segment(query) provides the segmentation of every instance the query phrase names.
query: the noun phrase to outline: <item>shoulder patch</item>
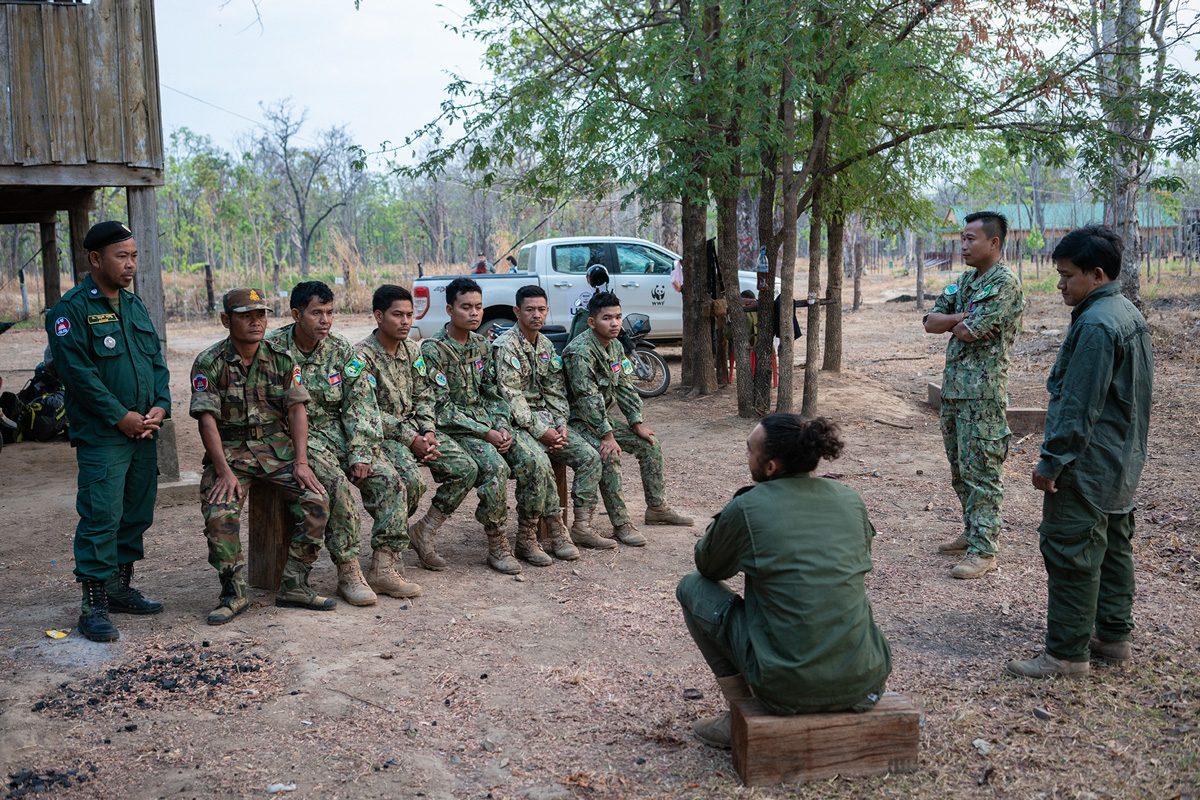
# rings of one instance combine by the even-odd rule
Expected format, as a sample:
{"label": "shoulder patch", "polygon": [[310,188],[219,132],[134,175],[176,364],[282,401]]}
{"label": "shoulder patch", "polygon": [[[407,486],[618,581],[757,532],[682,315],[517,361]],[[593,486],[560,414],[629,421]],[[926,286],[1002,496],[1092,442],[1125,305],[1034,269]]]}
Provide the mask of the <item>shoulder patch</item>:
{"label": "shoulder patch", "polygon": [[336,370],[328,375],[328,379],[330,386],[336,386],[342,384],[342,379],[341,372]]}
{"label": "shoulder patch", "polygon": [[633,374],[632,373],[633,370],[631,362],[627,359],[623,359],[621,363],[621,367],[625,375]]}
{"label": "shoulder patch", "polygon": [[418,355],[418,359],[412,364],[421,376],[426,376],[427,368],[422,355]]}
{"label": "shoulder patch", "polygon": [[66,317],[59,317],[55,322],[54,329],[56,336],[62,337],[69,333],[71,327],[70,322]]}
{"label": "shoulder patch", "polygon": [[545,352],[541,352],[539,355],[539,359],[543,361],[550,361],[551,357],[549,353]]}
{"label": "shoulder patch", "polygon": [[119,321],[117,315],[113,313],[108,313],[104,314],[89,315],[87,319],[88,325],[100,324]]}
{"label": "shoulder patch", "polygon": [[302,386],[302,374],[301,369],[299,365],[295,365],[293,369],[292,378],[294,385],[298,386]]}
{"label": "shoulder patch", "polygon": [[344,370],[347,376],[354,378],[360,375],[365,365],[359,358],[355,357],[345,365]]}
{"label": "shoulder patch", "polygon": [[373,374],[367,371],[366,376],[368,381],[371,387],[374,388],[378,385]]}
{"label": "shoulder patch", "polygon": [[434,374],[434,380],[439,386],[443,387],[447,387],[447,377],[441,372],[439,371]]}
{"label": "shoulder patch", "polygon": [[514,369],[520,369],[520,360],[515,354],[509,357],[509,362]]}
{"label": "shoulder patch", "polygon": [[195,392],[202,392],[207,390],[209,385],[208,379],[203,374],[198,374],[193,378],[192,385]]}
{"label": "shoulder patch", "polygon": [[562,366],[562,360],[560,356],[555,353],[551,358],[551,362],[554,367],[558,368]]}
{"label": "shoulder patch", "polygon": [[948,284],[944,290],[944,294],[948,296],[954,296],[958,291],[958,284]]}
{"label": "shoulder patch", "polygon": [[622,366],[621,362],[611,363],[610,367],[611,371],[615,374],[620,374],[622,371]]}
{"label": "shoulder patch", "polygon": [[474,364],[476,371],[482,371],[484,368],[484,359],[477,359]]}

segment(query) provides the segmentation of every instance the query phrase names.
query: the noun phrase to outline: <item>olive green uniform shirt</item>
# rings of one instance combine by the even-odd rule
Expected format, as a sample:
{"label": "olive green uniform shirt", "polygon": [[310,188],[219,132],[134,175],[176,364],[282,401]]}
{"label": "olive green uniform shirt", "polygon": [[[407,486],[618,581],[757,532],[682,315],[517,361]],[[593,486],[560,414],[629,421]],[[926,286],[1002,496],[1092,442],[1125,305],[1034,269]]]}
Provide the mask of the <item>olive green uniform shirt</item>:
{"label": "olive green uniform shirt", "polygon": [[451,337],[444,327],[421,344],[421,351],[427,370],[437,429],[453,436],[464,436],[483,439],[490,430],[509,429],[508,409],[499,394],[493,379],[494,368],[487,341],[477,333],[470,331],[466,345],[461,345]]}
{"label": "olive green uniform shirt", "polygon": [[941,396],[946,399],[978,399],[995,400],[1007,406],[1007,377],[1011,348],[1020,329],[1025,303],[1019,280],[1001,260],[979,275],[973,267],[964,271],[955,283],[949,285],[935,302],[931,313],[952,314],[967,312],[968,316],[962,321],[972,335],[978,337],[999,325],[1000,333],[993,338],[966,342],[951,334],[947,346]]}
{"label": "olive green uniform shirt", "polygon": [[513,326],[492,343],[497,384],[501,395],[508,405],[512,424],[538,439],[550,429],[564,427],[567,423],[569,412],[563,363],[549,339],[540,333],[531,344],[517,326]]}
{"label": "olive green uniform shirt", "polygon": [[695,547],[695,562],[699,573],[712,580],[726,580],[741,571],[745,576],[744,608],[749,634],[749,652],[737,656],[747,667],[747,680],[763,698],[781,706],[800,708],[854,703],[881,687],[891,671],[890,647],[874,620],[864,587],[864,575],[872,569],[870,550],[874,531],[860,495],[832,480],[803,476],[771,480],[740,491],[715,518]]}
{"label": "olive green uniform shirt", "polygon": [[612,430],[609,414],[619,408],[631,427],[644,421],[641,399],[634,388],[631,377],[633,369],[619,340],[613,338],[607,346],[603,346],[590,328],[569,343],[562,354],[566,369],[568,393],[570,401],[570,421],[584,426],[597,438],[602,438]]}
{"label": "olive green uniform shirt", "polygon": [[435,422],[426,379],[428,371],[417,343],[406,339],[399,342],[396,355],[389,354],[372,333],[355,346],[356,353],[366,366],[366,377],[374,392],[382,423],[383,437],[409,447],[417,437],[435,430]]}
{"label": "olive green uniform shirt", "polygon": [[170,417],[169,373],[162,354],[160,341],[145,306],[137,296],[123,289],[119,290],[117,306],[101,293],[89,274],[80,284],[68,291],[46,315],[46,327],[55,368],[65,387],[65,402],[71,443],[94,445],[118,443],[128,440],[115,426],[130,410],[144,415],[153,407],[162,407]]}

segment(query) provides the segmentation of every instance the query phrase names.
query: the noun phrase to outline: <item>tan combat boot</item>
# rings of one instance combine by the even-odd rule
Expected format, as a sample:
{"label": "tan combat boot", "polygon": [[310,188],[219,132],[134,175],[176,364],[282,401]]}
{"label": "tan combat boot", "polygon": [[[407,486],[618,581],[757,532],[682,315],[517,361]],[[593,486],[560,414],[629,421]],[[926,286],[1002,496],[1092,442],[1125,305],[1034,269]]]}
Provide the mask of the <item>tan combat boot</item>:
{"label": "tan combat boot", "polygon": [[510,549],[506,533],[503,529],[486,529],[488,544],[487,562],[489,566],[499,572],[506,574],[519,574],[522,570],[521,565],[513,555]]}
{"label": "tan combat boot", "polygon": [[1089,649],[1092,655],[1105,664],[1123,670],[1132,660],[1132,650],[1130,641],[1107,642],[1093,636],[1089,642]]}
{"label": "tan combat boot", "polygon": [[516,557],[533,565],[541,567],[548,566],[553,563],[553,559],[545,553],[539,544],[537,538],[539,520],[519,519],[515,550]]}
{"label": "tan combat boot", "polygon": [[298,558],[290,555],[286,563],[275,605],[282,607],[292,607],[313,610],[326,611],[335,609],[337,604],[335,598],[327,598],[318,594],[310,587],[307,579],[312,566],[305,563]]}
{"label": "tan combat boot", "polygon": [[[543,544],[543,550],[561,560],[572,561],[580,558],[580,552],[572,542],[564,525],[560,514],[556,514],[550,517],[543,518],[549,533],[548,542]],[[546,544],[550,544],[551,550],[546,550]]]}
{"label": "tan combat boot", "polygon": [[377,596],[366,583],[357,556],[346,563],[337,565],[338,575],[337,594],[353,606],[366,606],[376,604]]}
{"label": "tan combat boot", "polygon": [[233,574],[220,576],[221,592],[218,605],[207,617],[207,624],[212,625],[219,625],[227,623],[248,608],[247,585],[241,576],[240,568]]}
{"label": "tan combat boot", "polygon": [[647,507],[644,518],[644,523],[648,525],[656,524],[665,525],[692,526],[695,522],[692,518],[683,516],[666,504],[658,506]]}
{"label": "tan combat boot", "polygon": [[959,579],[972,579],[981,578],[988,572],[996,569],[996,559],[992,557],[984,557],[969,552],[951,571],[952,577]]}
{"label": "tan combat boot", "polygon": [[592,523],[597,507],[576,507],[574,511],[574,521],[570,530],[570,538],[575,545],[595,549],[611,549],[617,547],[617,543],[610,538],[606,538],[596,535],[592,529]]}
{"label": "tan combat boot", "polygon": [[382,547],[374,549],[366,579],[367,583],[375,592],[398,598],[409,598],[421,596],[422,590],[418,584],[407,582],[404,576],[404,565],[399,553],[388,547]]}
{"label": "tan combat boot", "polygon": [[945,554],[964,553],[968,550],[969,543],[965,533],[960,535],[952,541],[940,544],[937,548],[937,552]]}
{"label": "tan combat boot", "polygon": [[1089,662],[1070,662],[1055,658],[1043,651],[1036,658],[1025,661],[1010,661],[1005,670],[1012,676],[1042,678],[1056,676],[1074,679],[1084,677],[1089,673],[1090,667]]}
{"label": "tan combat boot", "polygon": [[437,530],[447,519],[447,515],[436,508],[431,506],[421,519],[409,527],[409,537],[412,548],[416,553],[421,566],[432,571],[441,571],[446,569],[446,562],[435,552],[434,535]]}
{"label": "tan combat boot", "polygon": [[622,525],[614,527],[614,534],[617,540],[628,546],[635,547],[641,547],[647,545],[647,540],[638,530],[634,524],[630,521]]}

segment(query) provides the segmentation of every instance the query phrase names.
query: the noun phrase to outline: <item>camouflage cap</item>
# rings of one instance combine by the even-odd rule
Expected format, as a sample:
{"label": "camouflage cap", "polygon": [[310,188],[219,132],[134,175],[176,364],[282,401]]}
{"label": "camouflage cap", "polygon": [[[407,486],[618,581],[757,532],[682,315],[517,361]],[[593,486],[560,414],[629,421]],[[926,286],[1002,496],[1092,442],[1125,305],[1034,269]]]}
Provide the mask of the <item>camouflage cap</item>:
{"label": "camouflage cap", "polygon": [[226,314],[237,312],[246,312],[259,309],[272,310],[265,302],[264,296],[261,290],[249,287],[242,287],[230,290],[224,295],[223,302],[224,310]]}

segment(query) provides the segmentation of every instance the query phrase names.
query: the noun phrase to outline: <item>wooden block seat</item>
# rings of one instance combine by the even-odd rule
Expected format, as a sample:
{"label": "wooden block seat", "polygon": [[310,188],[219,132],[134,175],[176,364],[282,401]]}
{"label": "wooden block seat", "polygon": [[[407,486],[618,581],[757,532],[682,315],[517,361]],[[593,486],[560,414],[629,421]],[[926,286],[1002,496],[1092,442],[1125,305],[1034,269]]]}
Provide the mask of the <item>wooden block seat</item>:
{"label": "wooden block seat", "polygon": [[891,772],[911,772],[917,769],[920,732],[923,716],[923,704],[918,693],[886,693],[872,711],[864,713],[831,713],[776,716],[766,711],[761,702],[747,692],[744,696],[730,699],[733,764],[744,784],[750,786],[784,782],[802,782],[834,776],[869,775]]}

